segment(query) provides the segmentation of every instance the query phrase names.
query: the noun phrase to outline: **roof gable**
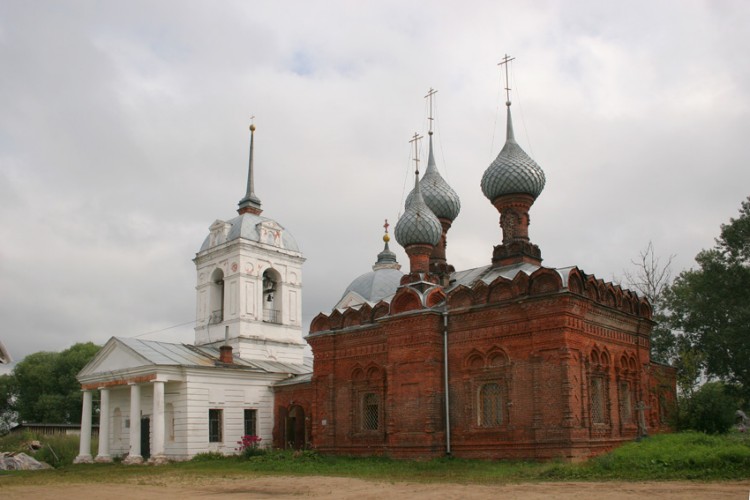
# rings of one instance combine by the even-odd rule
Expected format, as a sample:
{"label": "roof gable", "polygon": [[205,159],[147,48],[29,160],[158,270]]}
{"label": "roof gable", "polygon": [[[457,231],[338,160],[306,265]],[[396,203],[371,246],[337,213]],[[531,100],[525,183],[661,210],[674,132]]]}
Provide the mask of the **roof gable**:
{"label": "roof gable", "polygon": [[105,345],[95,356],[78,374],[79,377],[88,376],[96,374],[136,368],[155,364],[138,353],[114,336]]}

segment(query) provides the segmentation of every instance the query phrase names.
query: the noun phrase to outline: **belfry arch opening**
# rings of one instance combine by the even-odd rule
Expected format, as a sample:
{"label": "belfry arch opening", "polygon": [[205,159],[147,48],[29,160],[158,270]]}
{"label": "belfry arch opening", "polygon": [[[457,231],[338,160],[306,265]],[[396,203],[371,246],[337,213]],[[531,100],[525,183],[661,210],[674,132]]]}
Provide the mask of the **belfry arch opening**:
{"label": "belfry arch opening", "polygon": [[221,323],[224,318],[224,272],[220,269],[215,269],[212,273],[210,279],[209,302],[209,324],[214,324]]}
{"label": "belfry arch opening", "polygon": [[262,294],[263,300],[263,321],[266,322],[279,324],[282,323],[281,276],[276,270],[269,268],[263,272],[262,284],[263,290]]}

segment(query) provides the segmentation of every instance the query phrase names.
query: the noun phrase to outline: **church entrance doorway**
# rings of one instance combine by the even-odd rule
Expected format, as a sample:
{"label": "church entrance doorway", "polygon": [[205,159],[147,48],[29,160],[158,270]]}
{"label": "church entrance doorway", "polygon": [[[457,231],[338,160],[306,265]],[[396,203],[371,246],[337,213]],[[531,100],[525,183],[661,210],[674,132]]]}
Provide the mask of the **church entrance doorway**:
{"label": "church entrance doorway", "polygon": [[306,436],[305,415],[302,407],[295,405],[290,408],[288,415],[286,418],[285,433],[285,448],[297,450],[304,448],[307,441]]}
{"label": "church entrance doorway", "polygon": [[145,459],[150,458],[150,417],[142,417],[141,420],[141,456]]}

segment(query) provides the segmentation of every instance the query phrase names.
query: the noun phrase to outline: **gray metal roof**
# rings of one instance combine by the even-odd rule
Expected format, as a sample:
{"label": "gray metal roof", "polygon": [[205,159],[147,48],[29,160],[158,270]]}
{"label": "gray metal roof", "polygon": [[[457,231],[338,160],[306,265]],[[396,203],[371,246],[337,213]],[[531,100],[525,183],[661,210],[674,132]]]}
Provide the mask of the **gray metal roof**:
{"label": "gray metal roof", "polygon": [[498,197],[507,194],[523,193],[528,194],[536,198],[544,188],[546,180],[544,172],[538,164],[526,154],[514,138],[510,107],[508,107],[507,124],[507,136],[506,143],[497,157],[485,171],[481,181],[481,188],[486,197],[492,202]]}
{"label": "gray metal roof", "polygon": [[[145,359],[147,363],[158,365],[177,366],[200,366],[213,367],[220,356],[220,350],[216,347],[187,345],[137,339],[115,337],[115,340],[126,346]],[[269,373],[283,373],[302,374],[311,370],[311,365],[287,363],[268,360],[246,359],[236,355],[232,358],[235,366],[244,368],[257,370]]]}
{"label": "gray metal roof", "polygon": [[[544,266],[528,263],[519,263],[506,266],[498,267],[494,267],[490,265],[472,269],[455,272],[451,276],[451,282],[449,290],[461,285],[471,287],[480,280],[486,284],[490,284],[496,279],[501,276],[507,279],[512,280],[518,273],[522,272],[528,275],[532,274]],[[561,278],[564,289],[568,286],[568,276],[573,267],[564,267],[566,268],[553,269]]]}
{"label": "gray metal roof", "polygon": [[363,274],[353,280],[342,295],[341,299],[351,292],[354,292],[361,296],[363,300],[373,304],[381,300],[394,295],[404,274],[399,270],[386,268],[380,269]]}
{"label": "gray metal roof", "polygon": [[[245,213],[234,218],[227,222],[231,225],[226,240],[228,242],[240,238],[252,241],[264,243],[279,247],[289,251],[300,252],[300,249],[294,237],[282,226],[272,219],[250,213]],[[281,236],[281,245],[274,245],[274,242],[260,241],[260,234],[258,228],[258,224],[268,221],[272,222],[282,227]],[[205,239],[199,251],[201,252],[209,248],[211,238],[209,234]]]}
{"label": "gray metal roof", "polygon": [[307,383],[311,382],[312,377],[312,373],[305,373],[307,374],[298,375],[289,378],[285,380],[280,381],[273,385],[277,386],[284,386],[293,385],[301,383]]}

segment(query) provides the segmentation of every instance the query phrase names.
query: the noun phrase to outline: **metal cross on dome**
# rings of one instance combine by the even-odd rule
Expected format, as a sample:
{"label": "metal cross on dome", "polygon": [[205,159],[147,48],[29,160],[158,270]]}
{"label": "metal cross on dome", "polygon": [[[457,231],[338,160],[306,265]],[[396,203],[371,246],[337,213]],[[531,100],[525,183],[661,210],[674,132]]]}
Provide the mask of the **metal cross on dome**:
{"label": "metal cross on dome", "polygon": [[437,90],[430,88],[428,92],[424,97],[428,99],[429,105],[429,114],[428,118],[429,122],[429,129],[428,134],[431,135],[433,134],[433,97],[437,92]]}
{"label": "metal cross on dome", "polygon": [[509,83],[509,63],[516,58],[508,56],[506,53],[502,60],[498,64],[498,66],[505,66],[505,74],[506,84],[505,88],[506,92],[506,105],[510,105],[510,99],[509,94],[510,90]]}
{"label": "metal cross on dome", "polygon": [[415,151],[414,158],[416,169],[416,175],[419,175],[419,150],[418,146],[419,142],[423,137],[416,132],[415,132],[413,137],[409,142],[414,144]]}

